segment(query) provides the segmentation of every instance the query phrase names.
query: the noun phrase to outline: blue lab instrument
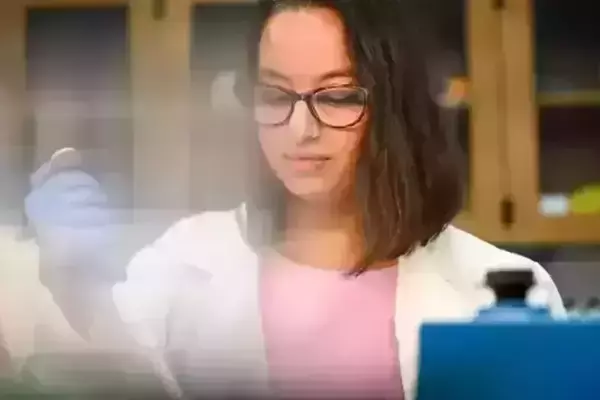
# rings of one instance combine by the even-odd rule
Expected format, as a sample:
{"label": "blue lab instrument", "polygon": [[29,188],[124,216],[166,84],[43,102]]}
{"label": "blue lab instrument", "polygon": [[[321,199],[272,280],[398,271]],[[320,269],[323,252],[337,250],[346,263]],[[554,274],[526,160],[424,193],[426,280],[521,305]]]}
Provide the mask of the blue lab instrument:
{"label": "blue lab instrument", "polygon": [[421,353],[417,400],[530,400],[534,399],[555,400],[599,400],[600,394],[600,322],[592,320],[586,321],[553,320],[547,309],[528,307],[526,300],[527,291],[535,284],[533,272],[524,270],[504,270],[490,273],[487,277],[487,285],[496,293],[496,304],[492,307],[482,310],[472,323],[432,323],[423,325],[421,333]]}

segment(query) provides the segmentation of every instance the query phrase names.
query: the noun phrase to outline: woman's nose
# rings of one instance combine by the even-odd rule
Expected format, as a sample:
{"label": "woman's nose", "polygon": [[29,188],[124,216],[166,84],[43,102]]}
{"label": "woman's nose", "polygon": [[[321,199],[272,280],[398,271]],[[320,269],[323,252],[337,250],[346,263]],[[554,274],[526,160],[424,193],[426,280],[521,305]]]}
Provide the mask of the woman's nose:
{"label": "woman's nose", "polygon": [[307,104],[303,101],[299,101],[296,105],[289,121],[289,127],[295,138],[299,144],[308,140],[316,138],[318,134],[319,125],[317,121],[310,111]]}

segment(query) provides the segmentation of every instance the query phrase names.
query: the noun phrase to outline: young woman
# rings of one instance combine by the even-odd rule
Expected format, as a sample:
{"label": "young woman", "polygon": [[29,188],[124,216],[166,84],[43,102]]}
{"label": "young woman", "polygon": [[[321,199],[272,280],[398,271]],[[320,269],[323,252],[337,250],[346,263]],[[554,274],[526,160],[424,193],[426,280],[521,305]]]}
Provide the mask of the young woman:
{"label": "young woman", "polygon": [[453,141],[447,137],[438,107],[431,97],[426,66],[409,34],[400,0],[271,0],[259,2],[261,17],[256,36],[251,40],[249,77],[237,86],[257,123],[258,165],[255,184],[247,202],[231,212],[208,212],[177,223],[157,242],[138,253],[128,267],[128,279],[114,287],[114,300],[121,317],[138,343],[154,352],[159,367],[183,393],[302,398],[413,398],[417,376],[418,328],[424,320],[469,318],[490,299],[481,288],[485,273],[492,268],[528,268],[534,271],[541,286],[531,299],[547,304],[556,312],[562,312],[561,300],[549,276],[536,263],[494,247],[450,225],[461,206],[462,190]]}

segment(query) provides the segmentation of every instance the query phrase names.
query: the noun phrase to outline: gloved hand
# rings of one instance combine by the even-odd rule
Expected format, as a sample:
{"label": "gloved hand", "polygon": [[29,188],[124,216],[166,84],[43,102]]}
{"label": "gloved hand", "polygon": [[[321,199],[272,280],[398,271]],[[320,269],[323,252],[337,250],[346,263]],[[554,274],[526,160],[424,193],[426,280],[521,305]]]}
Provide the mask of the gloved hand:
{"label": "gloved hand", "polygon": [[68,148],[57,151],[49,161],[40,167],[31,177],[32,190],[25,200],[25,212],[31,226],[35,232],[39,247],[42,261],[40,272],[42,283],[47,286],[57,279],[68,278],[71,282],[74,278],[111,282],[122,278],[118,267],[111,264],[111,255],[117,251],[117,220],[115,212],[109,206],[107,195],[97,180],[84,170],[80,154],[74,149]]}
{"label": "gloved hand", "polygon": [[85,337],[94,319],[95,307],[99,297],[110,295],[110,288],[116,282],[124,278],[124,267],[119,260],[119,232],[115,210],[110,209],[107,195],[98,180],[85,171],[80,155],[75,149],[70,148],[59,151],[46,163],[31,176],[32,189],[25,201],[25,213],[30,225],[34,230],[40,253],[40,281],[52,294],[55,301],[73,328],[81,335]]}

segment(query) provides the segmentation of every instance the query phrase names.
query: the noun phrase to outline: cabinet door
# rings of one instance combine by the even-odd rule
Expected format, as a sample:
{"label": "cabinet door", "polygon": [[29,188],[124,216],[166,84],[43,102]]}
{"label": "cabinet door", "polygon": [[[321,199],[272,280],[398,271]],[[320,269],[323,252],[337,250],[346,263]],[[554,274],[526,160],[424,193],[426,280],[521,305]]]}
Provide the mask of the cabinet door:
{"label": "cabinet door", "polygon": [[505,11],[504,29],[507,63],[507,129],[511,151],[511,173],[517,216],[512,239],[516,241],[555,242],[596,242],[600,240],[600,26],[597,21],[596,3],[585,0],[562,1],[558,0],[509,0]]}
{"label": "cabinet door", "polygon": [[21,141],[21,135],[24,127],[25,89],[24,61],[25,53],[23,42],[25,31],[23,20],[22,7],[15,2],[0,2],[0,224],[18,224],[22,222],[21,210],[25,189],[26,176],[24,169],[23,145]]}
{"label": "cabinet door", "polygon": [[132,124],[130,106],[130,86],[128,28],[128,8],[126,3],[112,3],[81,7],[74,3],[62,7],[28,6],[25,10],[25,65],[28,107],[28,125],[23,138],[26,142],[25,152],[31,162],[30,171],[34,170],[49,158],[58,149],[69,146],[79,149],[87,163],[106,187],[117,206],[128,207],[131,203]]}
{"label": "cabinet door", "polygon": [[165,223],[189,213],[192,176],[190,143],[191,139],[189,107],[190,85],[189,57],[190,53],[190,0],[129,0],[131,12],[131,62],[134,117],[134,187],[136,210],[141,219],[160,217]]}
{"label": "cabinet door", "polygon": [[234,94],[234,85],[237,75],[245,73],[246,69],[247,46],[248,34],[257,15],[256,1],[195,1],[191,11],[192,18],[191,51],[193,127],[192,158],[194,175],[193,190],[194,207],[199,210],[233,208],[244,200],[245,185],[253,184],[246,174],[252,139],[251,135],[255,134],[254,125]]}
{"label": "cabinet door", "polygon": [[163,4],[171,7],[157,7],[163,3],[145,0],[15,0],[0,4],[0,101],[4,105],[0,116],[1,186],[0,204],[8,203],[6,208],[18,210],[29,187],[28,176],[56,150],[69,145],[80,149],[86,161],[109,190],[115,206],[129,211],[132,207],[186,209],[189,199],[189,176],[187,95],[189,83],[185,69],[177,67],[187,59],[189,51],[178,35],[180,29],[187,31],[186,19],[189,5],[185,0]]}
{"label": "cabinet door", "polygon": [[125,208],[131,204],[131,141],[132,135],[130,105],[129,42],[128,6],[126,1],[109,0],[87,1],[66,1],[16,0],[0,4],[0,34],[2,66],[0,70],[0,87],[5,113],[0,119],[3,133],[0,145],[2,169],[1,196],[15,215],[19,214],[25,196],[29,190],[29,176],[56,151],[64,147],[75,147],[81,150],[86,161],[95,174],[107,187],[115,206]]}
{"label": "cabinet door", "polygon": [[489,240],[503,240],[505,232],[501,219],[501,201],[509,191],[508,183],[502,180],[502,169],[507,149],[502,140],[501,80],[502,62],[500,50],[501,38],[501,18],[492,1],[476,0],[447,0],[442,2],[434,0],[412,0],[418,11],[418,24],[432,34],[429,48],[433,50],[431,58],[434,76],[442,79],[441,86],[437,87],[437,95],[441,106],[445,107],[448,118],[448,127],[460,143],[464,162],[465,184],[465,207],[454,223],[460,227]]}

